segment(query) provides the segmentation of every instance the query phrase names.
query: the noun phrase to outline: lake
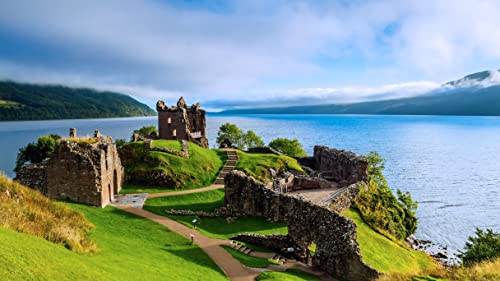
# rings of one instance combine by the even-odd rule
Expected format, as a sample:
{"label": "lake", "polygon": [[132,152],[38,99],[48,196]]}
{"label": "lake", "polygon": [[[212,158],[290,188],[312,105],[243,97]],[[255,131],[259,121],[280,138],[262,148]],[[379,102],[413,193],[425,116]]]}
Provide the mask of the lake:
{"label": "lake", "polygon": [[[214,145],[218,127],[225,122],[231,122],[246,130],[253,130],[267,142],[277,137],[298,138],[308,153],[312,154],[314,145],[319,144],[364,154],[375,150],[386,159],[385,174],[391,188],[411,192],[413,198],[419,202],[418,214],[419,226],[416,236],[421,239],[428,239],[447,246],[452,250],[462,249],[467,237],[473,234],[474,227],[500,229],[500,117],[411,116],[361,116],[339,115],[278,115],[208,116],[207,123],[210,146]],[[129,139],[132,131],[145,125],[157,125],[156,117],[138,118],[0,122],[0,167],[8,176],[13,177],[13,169],[18,149],[30,142],[35,141],[39,135],[56,133],[66,137],[70,127],[76,127],[78,135],[92,135],[95,129],[99,129],[103,134],[118,138]]]}

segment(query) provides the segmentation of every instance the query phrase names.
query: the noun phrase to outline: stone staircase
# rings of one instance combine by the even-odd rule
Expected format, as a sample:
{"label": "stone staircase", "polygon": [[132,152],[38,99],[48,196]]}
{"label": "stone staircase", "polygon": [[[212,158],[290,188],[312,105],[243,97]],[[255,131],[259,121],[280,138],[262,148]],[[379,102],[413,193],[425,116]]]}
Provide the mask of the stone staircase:
{"label": "stone staircase", "polygon": [[215,184],[224,184],[224,178],[230,171],[234,170],[235,167],[238,160],[238,157],[236,151],[227,149],[228,150],[225,150],[228,157],[228,159],[218,176],[214,183]]}
{"label": "stone staircase", "polygon": [[286,263],[287,259],[282,256],[278,254],[272,253],[253,252],[253,250],[237,242],[238,241],[231,240],[230,244],[229,246],[234,249],[245,254],[252,256],[271,259],[275,262],[276,262],[282,265]]}

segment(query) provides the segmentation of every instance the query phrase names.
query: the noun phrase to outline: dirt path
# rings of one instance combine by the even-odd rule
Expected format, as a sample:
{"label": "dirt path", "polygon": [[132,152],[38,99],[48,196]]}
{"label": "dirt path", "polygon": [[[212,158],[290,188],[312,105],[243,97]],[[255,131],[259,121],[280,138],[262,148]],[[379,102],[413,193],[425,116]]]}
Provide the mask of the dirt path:
{"label": "dirt path", "polygon": [[224,184],[213,184],[213,185],[206,187],[195,189],[178,191],[170,192],[156,193],[152,193],[148,195],[148,199],[160,197],[173,196],[187,194],[202,192],[219,189],[224,188]]}
{"label": "dirt path", "polygon": [[229,244],[227,240],[216,239],[207,237],[197,231],[168,218],[154,214],[145,210],[126,206],[120,206],[117,208],[148,219],[158,223],[176,232],[189,239],[192,233],[195,237],[195,242],[203,251],[207,253],[210,257],[224,272],[230,280],[245,281],[254,280],[259,274],[259,272],[253,270],[245,267],[238,261],[232,257],[229,253],[220,246]]}

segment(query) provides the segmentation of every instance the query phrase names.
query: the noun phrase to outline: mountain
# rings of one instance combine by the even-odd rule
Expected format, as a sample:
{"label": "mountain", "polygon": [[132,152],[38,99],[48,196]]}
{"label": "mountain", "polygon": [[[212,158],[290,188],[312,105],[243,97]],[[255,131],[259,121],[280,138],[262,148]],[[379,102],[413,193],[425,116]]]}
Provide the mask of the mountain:
{"label": "mountain", "polygon": [[481,116],[500,116],[500,70],[478,72],[467,76],[461,79],[444,84],[438,89],[424,95],[415,97],[408,98],[346,104],[317,105],[273,108],[263,108],[232,110],[223,111],[222,114],[382,114],[405,115],[458,115]]}
{"label": "mountain", "polygon": [[84,88],[72,88],[56,85],[43,85],[20,83],[9,81],[0,81],[0,121],[15,120],[69,119],[80,118],[101,118],[116,117],[149,116],[157,114],[151,108],[127,95],[112,92],[102,91]]}

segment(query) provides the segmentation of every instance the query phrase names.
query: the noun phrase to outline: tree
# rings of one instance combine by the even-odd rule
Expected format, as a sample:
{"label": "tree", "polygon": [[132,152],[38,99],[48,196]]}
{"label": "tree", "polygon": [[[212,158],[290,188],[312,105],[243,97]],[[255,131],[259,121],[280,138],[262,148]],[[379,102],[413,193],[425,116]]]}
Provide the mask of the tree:
{"label": "tree", "polygon": [[264,146],[264,142],[261,138],[261,137],[257,135],[254,131],[250,130],[249,130],[242,136],[241,143],[242,143],[241,147],[246,149],[254,147],[263,146]]}
{"label": "tree", "polygon": [[119,148],[125,145],[126,143],[127,145],[127,141],[124,139],[116,139],[115,142],[116,147]]}
{"label": "tree", "polygon": [[221,125],[217,134],[217,138],[216,141],[219,145],[226,139],[228,139],[232,144],[238,146],[239,148],[242,144],[242,137],[244,134],[242,130],[237,127],[237,125],[229,123],[224,123],[226,124]]}
{"label": "tree", "polygon": [[142,136],[149,136],[153,133],[158,134],[158,131],[156,127],[154,126],[143,126],[142,128],[133,131],[134,134],[138,134]]}
{"label": "tree", "polygon": [[53,154],[57,140],[61,138],[59,135],[55,134],[49,134],[51,135],[41,136],[38,138],[37,143],[30,143],[24,147],[20,148],[16,161],[16,165],[13,171],[17,172],[24,164],[28,162],[35,163],[39,163]]}
{"label": "tree", "polygon": [[465,252],[461,252],[459,255],[465,265],[471,265],[475,263],[480,262],[484,260],[492,259],[500,257],[500,233],[495,232],[491,229],[481,230],[483,229],[476,228],[475,233],[476,236],[470,236],[465,246]]}
{"label": "tree", "polygon": [[307,156],[307,154],[298,140],[299,139],[292,139],[292,140],[285,138],[277,138],[270,142],[269,146],[279,152],[292,157],[302,157]]}

